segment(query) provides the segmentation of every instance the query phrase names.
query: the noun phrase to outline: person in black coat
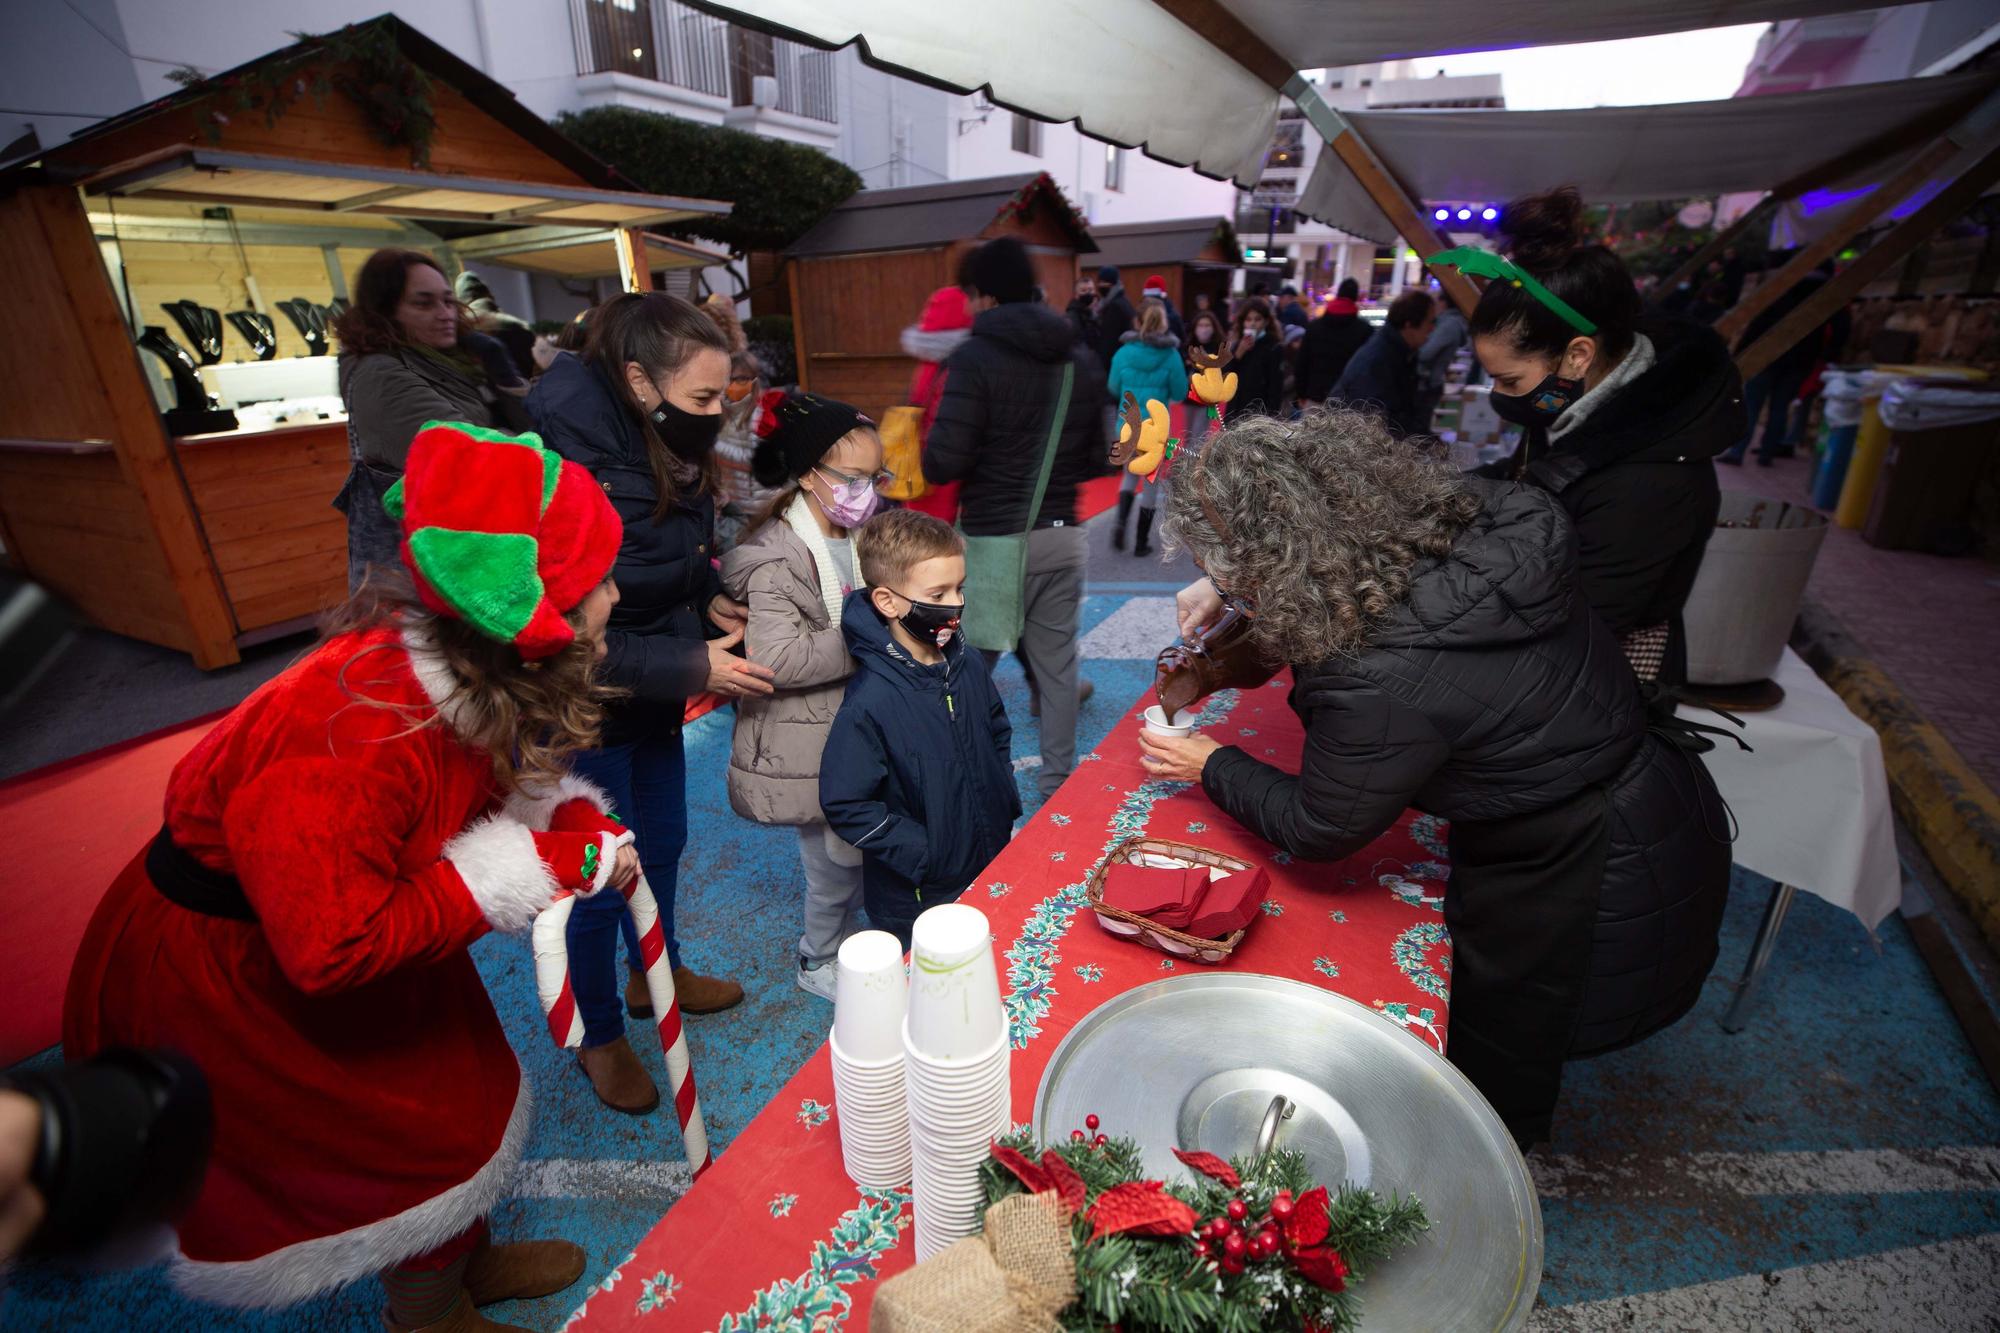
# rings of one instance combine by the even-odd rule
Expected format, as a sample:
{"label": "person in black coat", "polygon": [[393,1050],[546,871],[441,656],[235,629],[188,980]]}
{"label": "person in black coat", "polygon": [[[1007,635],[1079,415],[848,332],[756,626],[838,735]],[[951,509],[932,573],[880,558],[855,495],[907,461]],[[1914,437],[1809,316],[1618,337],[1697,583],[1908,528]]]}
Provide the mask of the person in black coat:
{"label": "person in black coat", "polygon": [[1224,410],[1230,419],[1240,415],[1283,415],[1286,411],[1282,336],[1267,301],[1253,297],[1239,309],[1226,341],[1231,359],[1222,369],[1239,377],[1236,393]]}
{"label": "person in black coat", "polygon": [[1308,325],[1299,350],[1297,371],[1298,397],[1301,406],[1325,402],[1350,360],[1371,337],[1373,330],[1358,312],[1358,282],[1349,278],[1342,281],[1334,298],[1328,301],[1321,315]]}
{"label": "person in black coat", "polygon": [[[1052,793],[1074,768],[1080,684],[1077,640],[1087,553],[1083,528],[1075,522],[1078,485],[1110,470],[1103,430],[1105,372],[1089,350],[1073,344],[1069,320],[1032,298],[1033,266],[1020,241],[1002,236],[971,252],[963,271],[976,311],[970,337],[946,360],[944,387],[922,454],[923,475],[934,485],[961,480],[959,527],[971,537],[1028,533],[1023,625],[1018,648],[1029,670],[1039,714],[1042,765],[1037,780],[1044,793]],[[1035,488],[1047,451],[1065,364],[1074,369],[1070,397],[1039,508],[1034,504]],[[1009,645],[974,642],[992,665]]]}
{"label": "person in black coat", "polygon": [[1398,435],[1420,435],[1428,431],[1428,421],[1419,421],[1417,353],[1437,325],[1436,305],[1426,291],[1406,289],[1389,305],[1385,322],[1350,360],[1327,398],[1330,404],[1380,413]]}
{"label": "person in black coat", "polygon": [[[731,654],[742,638],[748,609],[724,595],[711,559],[715,550],[714,449],[731,357],[719,327],[693,305],[660,292],[618,296],[593,313],[585,355],[561,354],[537,382],[526,403],[546,446],[591,471],[625,523],[614,574],[622,596],[609,621],[600,679],[626,693],[607,707],[601,746],[576,757],[574,769],[609,795],[613,807],[635,832],[644,871],[657,902],[680,1005],[689,1013],[714,1012],[742,1000],[737,983],[699,975],[683,965],[673,919],[678,860],[686,840],[685,771],[681,729],[687,699],[709,690],[733,698],[770,695],[772,671]],[[615,970],[616,935],[623,929],[632,966],[624,1001],[637,1017],[651,1014],[637,942],[617,894],[579,899],[567,927],[573,990],[585,1031],[579,1058],[601,1100],[615,1109],[641,1115],[657,1104],[657,1093],[625,1037]]]}
{"label": "person in black coat", "polygon": [[1100,268],[1096,277],[1097,301],[1094,314],[1096,324],[1094,349],[1098,362],[1098,376],[1100,380],[1107,375],[1111,360],[1121,345],[1125,334],[1136,325],[1137,314],[1123,286],[1119,268],[1107,265]]}
{"label": "person in black coat", "polygon": [[[1717,461],[1739,465],[1763,422],[1756,458],[1759,466],[1771,466],[1775,458],[1793,456],[1797,432],[1790,415],[1815,367],[1828,356],[1828,349],[1844,346],[1852,324],[1844,307],[1791,346],[1743,386],[1748,420],[1743,436]],[[1755,345],[1762,336],[1818,291],[1834,274],[1834,264],[1828,259],[1749,322],[1738,345],[1746,350]]]}
{"label": "person in black coat", "polygon": [[1209,577],[1181,595],[1184,630],[1207,623],[1228,599],[1250,615],[1258,645],[1293,668],[1292,704],[1307,732],[1296,776],[1206,737],[1140,736],[1150,771],[1164,780],[1197,781],[1225,813],[1296,858],[1335,862],[1361,852],[1412,807],[1448,819],[1451,866],[1443,913],[1453,942],[1449,1056],[1479,1087],[1524,1146],[1547,1136],[1565,1059],[1617,1049],[1672,1023],[1693,1005],[1714,962],[1730,869],[1728,815],[1698,755],[1647,729],[1644,709],[1616,641],[1587,607],[1578,582],[1572,528],[1562,507],[1538,488],[1461,477],[1441,462],[1399,445],[1372,414],[1312,412],[1295,423],[1256,419],[1230,426],[1199,455],[1171,497],[1168,527]]}
{"label": "person in black coat", "polygon": [[1674,316],[1645,316],[1628,270],[1610,250],[1586,241],[1580,196],[1569,188],[1510,203],[1501,219],[1515,262],[1568,309],[1565,315],[1523,284],[1490,281],[1472,316],[1474,354],[1492,378],[1491,404],[1498,415],[1525,428],[1515,455],[1479,471],[1540,486],[1559,497],[1577,532],[1583,590],[1592,609],[1618,635],[1641,683],[1659,686],[1661,707],[1670,710],[1672,689],[1685,682],[1686,649],[1680,617],[1720,511],[1713,460],[1744,435],[1743,387],[1725,344],[1706,326]]}

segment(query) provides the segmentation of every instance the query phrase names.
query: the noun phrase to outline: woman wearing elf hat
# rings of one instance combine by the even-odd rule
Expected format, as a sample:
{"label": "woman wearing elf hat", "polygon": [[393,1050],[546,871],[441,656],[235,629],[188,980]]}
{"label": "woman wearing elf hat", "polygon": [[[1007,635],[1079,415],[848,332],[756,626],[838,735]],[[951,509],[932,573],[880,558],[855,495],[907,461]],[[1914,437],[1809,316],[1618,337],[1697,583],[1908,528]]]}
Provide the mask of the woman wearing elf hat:
{"label": "woman wearing elf hat", "polygon": [[414,590],[367,589],[338,616],[331,637],[222,720],[172,772],[161,833],[122,873],[93,915],[68,984],[62,1037],[72,1058],[116,1044],[179,1049],[204,1069],[214,1094],[215,1151],[199,1195],[180,1227],[172,1277],[192,1297],[238,1306],[285,1306],[367,1275],[384,1275],[390,1328],[491,1329],[474,1306],[556,1292],[582,1274],[583,1251],[567,1242],[489,1243],[481,1220],[504,1195],[529,1131],[530,1094],[467,948],[490,929],[521,931],[562,892],[591,896],[638,873],[631,833],[605,815],[602,794],[564,772],[567,755],[594,742],[602,714],[595,671],[617,589],[608,577],[620,543],[621,521],[591,476],[523,437],[433,422],[414,438],[405,476],[386,498]]}

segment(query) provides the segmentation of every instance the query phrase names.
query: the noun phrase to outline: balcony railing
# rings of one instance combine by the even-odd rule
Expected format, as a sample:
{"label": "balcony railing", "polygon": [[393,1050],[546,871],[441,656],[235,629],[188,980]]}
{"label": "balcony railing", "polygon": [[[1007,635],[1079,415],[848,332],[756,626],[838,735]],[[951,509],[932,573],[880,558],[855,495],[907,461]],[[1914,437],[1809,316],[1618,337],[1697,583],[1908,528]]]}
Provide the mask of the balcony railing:
{"label": "balcony railing", "polygon": [[573,34],[579,74],[623,73],[721,97],[730,96],[730,23],[669,0],[571,0]]}

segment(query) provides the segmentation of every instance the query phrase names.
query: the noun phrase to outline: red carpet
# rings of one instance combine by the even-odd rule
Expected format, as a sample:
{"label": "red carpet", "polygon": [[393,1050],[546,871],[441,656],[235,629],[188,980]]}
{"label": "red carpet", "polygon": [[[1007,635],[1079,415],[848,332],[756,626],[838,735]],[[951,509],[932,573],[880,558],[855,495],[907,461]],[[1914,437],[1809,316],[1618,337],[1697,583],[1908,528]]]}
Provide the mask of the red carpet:
{"label": "red carpet", "polygon": [[19,913],[15,927],[0,934],[0,1066],[14,1063],[59,1041],[61,1001],[70,965],[92,911],[117,874],[160,826],[163,796],[170,771],[221,715],[214,714],[0,782],[0,826],[10,851],[11,904]]}

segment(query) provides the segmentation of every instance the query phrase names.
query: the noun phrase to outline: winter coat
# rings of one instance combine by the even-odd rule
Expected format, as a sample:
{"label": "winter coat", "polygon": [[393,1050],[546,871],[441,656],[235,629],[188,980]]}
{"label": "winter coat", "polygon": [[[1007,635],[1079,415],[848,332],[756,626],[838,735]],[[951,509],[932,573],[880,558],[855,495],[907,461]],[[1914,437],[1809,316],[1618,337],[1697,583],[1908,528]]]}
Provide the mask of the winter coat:
{"label": "winter coat", "polygon": [[1073,345],[1067,319],[1045,305],[1013,302],[978,314],[971,338],[947,359],[943,395],[923,450],[923,474],[933,485],[962,479],[960,525],[969,536],[1017,534],[1030,527],[1029,507],[1045,453],[1064,361],[1076,366],[1069,408],[1035,528],[1074,523],[1078,485],[1109,471],[1108,448],[1103,436],[1102,372],[1088,350]]}
{"label": "winter coat", "polygon": [[1354,355],[1370,338],[1373,331],[1368,322],[1360,317],[1353,302],[1336,298],[1328,303],[1327,311],[1308,326],[1299,353],[1298,367],[1299,397],[1317,404],[1326,400]]}
{"label": "winter coat", "polygon": [[[1224,411],[1229,415],[1258,414],[1282,417],[1288,415],[1289,405],[1285,400],[1283,352],[1278,328],[1268,328],[1246,356],[1233,359],[1224,367],[1225,372],[1238,375],[1237,392]],[[1232,350],[1240,341],[1240,336],[1233,335],[1227,340]]]}
{"label": "winter coat", "polygon": [[854,667],[841,626],[833,616],[845,595],[836,570],[822,569],[807,541],[787,517],[776,517],[751,533],[724,557],[721,576],[726,593],[750,607],[745,643],[750,660],[774,670],[775,695],[739,699],[727,783],[731,807],[741,816],[763,824],[796,825],[820,823],[819,775],[822,751]]}
{"label": "winter coat", "polygon": [[1712,965],[1729,872],[1726,814],[1700,760],[1645,730],[1644,709],[1616,640],[1586,606],[1576,574],[1574,541],[1565,511],[1534,487],[1476,481],[1485,508],[1445,558],[1419,562],[1408,595],[1356,656],[1295,666],[1291,702],[1307,731],[1302,771],[1296,778],[1229,746],[1207,761],[1202,786],[1223,810],[1287,852],[1309,860],[1340,860],[1362,849],[1412,807],[1450,821],[1451,867],[1444,912],[1454,943],[1451,1055],[1526,1140],[1545,1134],[1565,1058],[1635,1041],[1686,1012]]}
{"label": "winter coat", "polygon": [[1022,808],[1011,765],[1011,726],[982,658],[954,634],[939,665],[920,664],[905,652],[863,591],[854,592],[844,603],[842,630],[857,667],[821,757],[819,795],[831,830],[864,853],[863,892],[872,917],[891,903],[890,917],[907,920],[912,904],[948,900],[967,887],[1006,845]]}
{"label": "winter coat", "polygon": [[1137,324],[1137,313],[1122,285],[1114,285],[1110,293],[1099,300],[1095,308],[1096,339],[1093,349],[1096,353],[1100,375],[1104,373],[1121,344],[1124,334]]}
{"label": "winter coat", "polygon": [[[1680,618],[1719,512],[1719,491],[1711,460],[1744,436],[1746,421],[1740,378],[1725,344],[1712,330],[1690,320],[1664,316],[1642,320],[1639,331],[1653,359],[1643,372],[1612,385],[1597,403],[1588,394],[1559,418],[1553,440],[1528,430],[1513,457],[1480,469],[1482,475],[1518,478],[1554,493],[1568,512],[1577,534],[1583,592],[1592,609],[1620,637],[1665,622],[1669,627],[1667,654],[1659,679],[1664,687],[1680,683],[1685,677],[1685,644]],[[1637,344],[1627,358],[1643,355]]]}
{"label": "winter coat", "polygon": [[679,730],[687,699],[703,692],[709,672],[706,638],[717,636],[706,616],[708,604],[721,589],[711,558],[715,550],[714,502],[708,494],[684,489],[663,517],[655,518],[659,494],[640,427],[600,370],[571,355],[561,355],[538,380],[526,403],[546,446],[589,470],[611,499],[625,526],[613,575],[621,596],[609,619],[600,678],[630,693],[608,706],[603,744],[612,745]]}
{"label": "winter coat", "polygon": [[1355,354],[1332,389],[1329,400],[1340,405],[1379,413],[1397,434],[1422,434],[1428,424],[1416,421],[1416,357],[1399,330],[1385,324]]}
{"label": "winter coat", "polygon": [[1108,395],[1114,406],[1122,403],[1122,393],[1131,392],[1143,408],[1148,400],[1157,400],[1170,407],[1186,397],[1189,387],[1189,375],[1177,340],[1171,333],[1144,338],[1131,333],[1112,361],[1108,383]]}
{"label": "winter coat", "polygon": [[400,569],[400,526],[382,509],[382,497],[401,478],[412,439],[431,420],[458,421],[489,428],[503,425],[476,380],[414,350],[399,347],[389,351],[359,355],[341,354],[337,366],[337,382],[348,416],[350,472],[333,505],[348,517],[349,589],[357,588],[370,565]]}
{"label": "winter coat", "polygon": [[1456,306],[1447,300],[1438,315],[1434,329],[1417,351],[1416,360],[1419,388],[1435,395],[1443,389],[1452,362],[1459,348],[1469,341],[1469,322]]}

